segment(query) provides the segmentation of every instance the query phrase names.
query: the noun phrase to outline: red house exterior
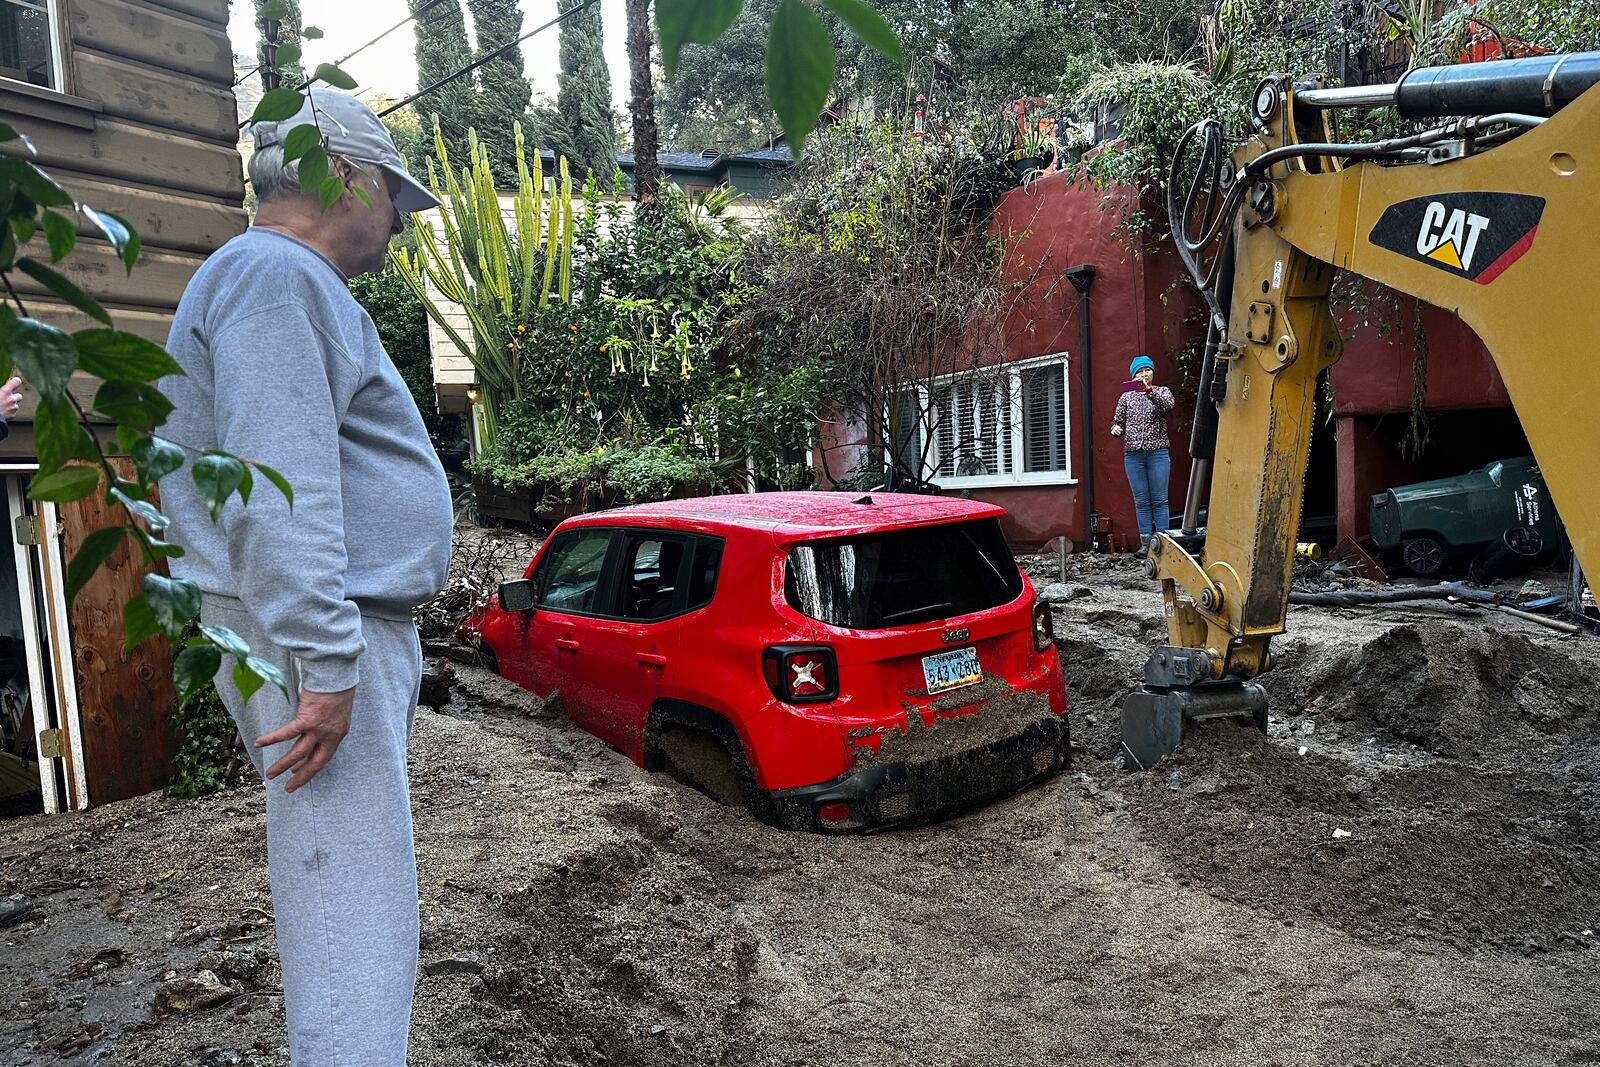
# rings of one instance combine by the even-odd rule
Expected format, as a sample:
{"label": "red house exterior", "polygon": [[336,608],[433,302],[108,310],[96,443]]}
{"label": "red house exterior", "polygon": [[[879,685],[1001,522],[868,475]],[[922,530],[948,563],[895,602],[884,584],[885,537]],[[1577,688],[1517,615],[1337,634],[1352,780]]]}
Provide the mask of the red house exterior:
{"label": "red house exterior", "polygon": [[[1018,547],[1034,547],[1063,534],[1081,548],[1091,539],[1091,523],[1102,547],[1123,548],[1137,541],[1133,502],[1122,465],[1122,441],[1110,434],[1110,422],[1133,356],[1147,353],[1157,364],[1157,382],[1179,387],[1180,373],[1173,357],[1196,332],[1185,320],[1199,302],[1175,284],[1180,268],[1174,258],[1117,225],[1135,200],[1132,190],[1099,190],[1065,172],[1053,172],[1005,194],[996,208],[991,230],[1007,238],[1006,280],[1024,284],[1000,330],[1005,364],[1029,367],[1062,364],[1064,381],[1060,431],[1065,435],[1065,468],[1050,475],[1005,475],[960,479],[947,486],[1007,508],[1006,535]],[[1188,470],[1186,405],[1181,401],[1169,424],[1173,444],[1171,495],[1175,513],[1181,508]],[[1089,342],[1085,352],[1080,326],[1082,301],[1074,280],[1087,286]],[[831,447],[848,434],[841,427],[824,427],[824,445]]]}
{"label": "red house exterior", "polygon": [[[1007,508],[1006,534],[1017,547],[1034,547],[1063,534],[1081,549],[1093,538],[1102,549],[1127,550],[1136,540],[1133,502],[1122,465],[1122,443],[1108,429],[1132,357],[1147,353],[1157,364],[1157,381],[1172,386],[1180,402],[1169,423],[1172,465],[1170,500],[1175,520],[1182,509],[1189,470],[1188,439],[1203,320],[1200,305],[1161,227],[1139,234],[1120,224],[1138,200],[1132,189],[1101,190],[1067,172],[1053,172],[1003,195],[994,213],[993,232],[1008,236],[1007,280],[1025,284],[1002,330],[1005,362],[1016,364],[1052,356],[1064,361],[1068,469],[1051,478],[994,476],[947,485]],[[1446,311],[1425,305],[1420,314],[1427,352],[1425,404],[1431,428],[1431,444],[1414,462],[1404,458],[1401,446],[1411,421],[1413,360],[1418,332],[1416,302],[1371,285],[1361,308],[1336,311],[1347,346],[1330,377],[1332,407],[1320,420],[1307,479],[1307,517],[1336,518],[1338,536],[1365,534],[1369,495],[1395,484],[1455,474],[1496,459],[1525,453],[1527,446],[1488,352],[1466,325]],[[1094,270],[1087,296],[1089,335],[1085,350],[1080,331],[1082,267]],[[828,445],[843,437],[839,426],[824,427]]]}

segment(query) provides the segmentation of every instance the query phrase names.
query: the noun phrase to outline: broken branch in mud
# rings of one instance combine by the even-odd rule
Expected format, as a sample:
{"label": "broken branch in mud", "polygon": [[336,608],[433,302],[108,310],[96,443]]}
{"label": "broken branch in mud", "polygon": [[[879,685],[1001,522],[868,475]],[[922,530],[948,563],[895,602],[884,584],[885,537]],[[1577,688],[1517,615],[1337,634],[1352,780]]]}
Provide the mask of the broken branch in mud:
{"label": "broken branch in mud", "polygon": [[1445,600],[1454,599],[1469,603],[1493,604],[1499,602],[1499,594],[1488,590],[1474,588],[1458,582],[1447,582],[1432,586],[1408,587],[1372,590],[1291,591],[1289,600],[1293,604],[1320,606],[1360,606],[1387,605],[1416,600]]}
{"label": "broken branch in mud", "polygon": [[489,599],[502,581],[523,571],[539,542],[524,535],[476,527],[458,526],[452,535],[452,553],[446,587],[434,600],[416,609],[415,620],[422,638],[452,638],[469,614]]}
{"label": "broken branch in mud", "polygon": [[1376,590],[1292,591],[1289,599],[1291,604],[1330,607],[1388,607],[1418,610],[1448,611],[1446,605],[1459,605],[1463,613],[1473,608],[1493,609],[1562,633],[1573,634],[1584,632],[1583,627],[1573,623],[1538,615],[1503,602],[1501,594],[1488,590],[1473,588],[1462,583],[1450,582],[1431,586]]}
{"label": "broken branch in mud", "polygon": [[1500,611],[1506,614],[1539,624],[1546,627],[1563,633],[1576,634],[1584,632],[1584,628],[1578,624],[1542,616],[1507,605],[1493,605]]}

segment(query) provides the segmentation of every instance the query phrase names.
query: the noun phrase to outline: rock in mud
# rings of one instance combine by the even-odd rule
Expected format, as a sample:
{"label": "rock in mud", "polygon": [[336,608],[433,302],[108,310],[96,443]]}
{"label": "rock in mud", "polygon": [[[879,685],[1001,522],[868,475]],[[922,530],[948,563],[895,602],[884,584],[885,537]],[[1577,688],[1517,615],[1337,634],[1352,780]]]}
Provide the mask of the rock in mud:
{"label": "rock in mud", "polygon": [[272,966],[271,957],[266,950],[258,948],[250,951],[227,949],[205,953],[200,957],[199,965],[204,970],[215,974],[238,990],[258,988],[263,985]]}
{"label": "rock in mud", "polygon": [[1060,582],[1054,582],[1043,587],[1038,594],[1038,598],[1048,603],[1064,603],[1071,600],[1092,595],[1090,590],[1086,586],[1076,585]]}
{"label": "rock in mud", "polygon": [[24,899],[11,899],[9,900],[0,900],[0,929],[13,926],[33,917],[34,913],[34,905],[32,901]]}
{"label": "rock in mud", "polygon": [[423,966],[423,973],[429,976],[436,976],[458,974],[481,974],[484,969],[484,964],[476,955],[464,954],[431,961]]}
{"label": "rock in mud", "polygon": [[155,1003],[157,1011],[166,1014],[183,1014],[207,1009],[226,1002],[236,995],[234,990],[222,983],[214,972],[203,970],[191,978],[177,978],[166,981],[156,990]]}

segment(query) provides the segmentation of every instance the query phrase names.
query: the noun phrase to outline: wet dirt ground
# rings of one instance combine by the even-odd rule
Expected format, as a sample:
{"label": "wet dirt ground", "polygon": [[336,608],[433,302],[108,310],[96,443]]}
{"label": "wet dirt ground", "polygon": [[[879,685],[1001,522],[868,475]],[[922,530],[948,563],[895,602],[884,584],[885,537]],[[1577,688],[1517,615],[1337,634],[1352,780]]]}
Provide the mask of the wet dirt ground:
{"label": "wet dirt ground", "polygon": [[[503,681],[463,667],[454,703],[419,715],[411,754],[425,932],[413,1033],[413,1064],[863,1065],[1248,1064],[1559,1064],[1600,1062],[1600,715],[1595,681],[1600,639],[1563,637],[1508,616],[1444,617],[1401,610],[1294,609],[1269,684],[1273,701],[1270,735],[1218,724],[1152,772],[1126,773],[1118,757],[1117,698],[1135,682],[1148,645],[1161,642],[1156,589],[1124,564],[1088,560],[1067,577],[1079,593],[1056,609],[1077,751],[1073,770],[1025,794],[939,826],[870,838],[830,839],[769,830],[663,776],[645,774]],[[0,895],[33,901],[32,917],[0,931],[0,1064],[286,1064],[257,784],[191,804],[146,797],[77,815],[0,823]],[[155,1014],[163,977],[190,978],[214,973],[216,1006]]]}

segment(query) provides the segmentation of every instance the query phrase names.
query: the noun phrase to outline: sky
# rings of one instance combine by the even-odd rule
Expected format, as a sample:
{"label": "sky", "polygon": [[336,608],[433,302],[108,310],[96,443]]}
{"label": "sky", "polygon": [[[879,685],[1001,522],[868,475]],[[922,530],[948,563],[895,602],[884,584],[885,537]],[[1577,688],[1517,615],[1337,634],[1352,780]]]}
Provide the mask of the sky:
{"label": "sky", "polygon": [[[305,42],[303,65],[309,70],[322,62],[339,60],[384,30],[406,18],[410,11],[405,0],[299,0],[304,24],[324,30],[324,39]],[[415,23],[407,24],[341,66],[359,83],[356,92],[376,91],[398,98],[416,91]],[[613,87],[613,103],[620,112],[628,99],[624,0],[601,0],[606,56]],[[559,27],[552,27],[520,45],[536,100],[543,93],[553,100],[557,92]],[[254,4],[249,0],[231,0],[229,32],[235,54],[254,56],[260,33],[254,24]],[[557,16],[557,0],[521,0],[524,33]],[[460,3],[471,33],[470,15],[464,2]]]}

